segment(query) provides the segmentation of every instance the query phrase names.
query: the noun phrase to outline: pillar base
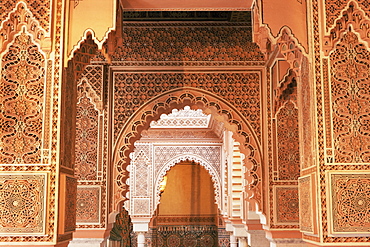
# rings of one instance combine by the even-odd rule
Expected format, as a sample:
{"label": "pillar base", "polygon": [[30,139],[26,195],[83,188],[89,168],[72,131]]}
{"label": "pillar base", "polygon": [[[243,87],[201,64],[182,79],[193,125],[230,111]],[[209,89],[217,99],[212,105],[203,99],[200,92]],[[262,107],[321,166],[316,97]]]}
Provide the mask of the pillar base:
{"label": "pillar base", "polygon": [[270,247],[270,241],[266,238],[266,234],[264,230],[248,230],[248,245],[251,246],[268,247]]}
{"label": "pillar base", "polygon": [[69,243],[68,247],[107,247],[107,238],[75,238]]}
{"label": "pillar base", "polygon": [[279,239],[275,239],[271,240],[270,245],[270,247],[308,247],[307,243],[302,240],[303,239],[289,238],[283,238]]}
{"label": "pillar base", "polygon": [[298,230],[285,230],[287,231],[279,230],[274,230],[272,231],[267,231],[266,233],[266,237],[270,242],[270,247],[307,247],[307,246],[306,242],[302,239],[302,233]]}

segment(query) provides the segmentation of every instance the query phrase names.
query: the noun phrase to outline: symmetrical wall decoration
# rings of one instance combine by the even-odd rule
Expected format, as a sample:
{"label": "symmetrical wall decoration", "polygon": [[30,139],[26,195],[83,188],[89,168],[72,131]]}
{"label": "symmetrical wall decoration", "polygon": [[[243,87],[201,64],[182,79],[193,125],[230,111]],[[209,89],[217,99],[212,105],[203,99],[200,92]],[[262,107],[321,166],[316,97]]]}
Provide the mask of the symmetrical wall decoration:
{"label": "symmetrical wall decoration", "polygon": [[183,246],[195,247],[196,246],[202,246],[213,247],[218,246],[217,226],[208,226],[166,226],[157,228],[157,241],[158,246],[178,247]]}
{"label": "symmetrical wall decoration", "polygon": [[0,235],[41,235],[45,234],[46,220],[46,207],[47,177],[46,173],[31,174],[23,173],[13,173],[9,174],[4,174],[0,176]]}
{"label": "symmetrical wall decoration", "polygon": [[117,152],[115,154],[116,179],[117,185],[115,194],[115,204],[122,200],[125,200],[126,192],[126,186],[127,173],[125,169],[127,165],[124,157],[128,157],[130,151],[132,147],[130,140],[132,137],[134,141],[137,134],[137,128],[149,123],[147,119],[152,119],[154,115],[159,117],[162,113],[168,113],[176,103],[176,108],[188,105],[195,105],[204,111],[207,110],[206,114],[210,114],[224,122],[225,126],[234,130],[235,139],[242,144],[240,148],[242,153],[245,153],[245,163],[249,170],[244,174],[250,177],[252,182],[248,184],[249,192],[248,198],[255,201],[256,203],[260,203],[260,169],[260,150],[253,134],[249,132],[250,126],[242,120],[244,118],[236,111],[229,111],[229,105],[220,98],[215,99],[214,96],[208,95],[207,91],[191,88],[181,88],[172,90],[152,100],[142,108],[136,112],[135,116],[129,120],[121,131],[120,137],[116,145]]}
{"label": "symmetrical wall decoration", "polygon": [[[43,8],[41,4],[37,4],[32,6],[27,6],[23,1],[18,1],[15,8],[10,8],[2,12],[1,9],[5,7],[0,3],[0,44],[3,44],[0,48],[0,52],[4,51],[9,43],[13,41],[16,34],[24,28],[32,35],[34,41],[42,46],[45,39],[46,33],[45,29],[48,29],[48,26],[40,26],[40,22],[37,19],[35,13],[31,11],[35,7],[39,7]],[[3,20],[1,16],[2,14],[6,14],[8,16]],[[14,5],[17,1],[11,1]],[[45,47],[47,52],[50,49]],[[42,21],[48,21],[43,18]],[[44,1],[48,3],[50,1]]]}
{"label": "symmetrical wall decoration", "polygon": [[336,172],[328,172],[329,179],[331,188],[327,200],[331,202],[329,207],[331,208],[329,217],[331,226],[329,234],[338,235],[352,235],[367,234],[370,229],[369,211],[370,199],[370,173],[362,172],[355,173],[334,171]]}
{"label": "symmetrical wall decoration", "polygon": [[171,146],[154,146],[154,165],[155,175],[157,178],[167,164],[173,163],[177,162],[177,158],[180,156],[189,155],[194,156],[191,158],[196,158],[195,162],[200,158],[207,162],[212,167],[207,169],[208,170],[212,169],[211,173],[216,176],[219,181],[221,178],[221,146],[205,146],[197,145],[185,146],[175,144]]}
{"label": "symmetrical wall decoration", "polygon": [[353,32],[349,32],[342,37],[341,43],[337,44],[335,51],[330,56],[330,60],[332,68],[330,77],[331,81],[332,114],[333,124],[334,148],[334,157],[336,163],[357,163],[370,161],[370,150],[366,144],[370,142],[370,131],[368,127],[370,123],[370,107],[369,103],[370,97],[369,86],[370,73],[368,69],[370,65],[369,60],[370,54],[365,45],[359,42],[357,36]]}
{"label": "symmetrical wall decoration", "polygon": [[221,145],[209,146],[192,143],[192,146],[187,145],[185,146],[176,144],[170,145],[157,145],[150,143],[136,142],[134,151],[131,155],[131,163],[129,168],[130,176],[130,215],[146,215],[151,216],[159,201],[159,197],[160,193],[159,189],[160,183],[171,167],[182,161],[188,160],[197,162],[203,166],[209,171],[214,183],[215,191],[215,198],[220,208],[221,206],[221,170]]}
{"label": "symmetrical wall decoration", "polygon": [[5,163],[9,164],[14,163],[41,163],[41,157],[42,118],[43,107],[45,64],[45,60],[44,56],[39,50],[38,46],[34,44],[31,36],[23,32],[17,36],[7,52],[1,59],[2,65],[2,74],[0,87],[1,99],[0,120],[0,125],[2,129],[0,136],[0,163]]}
{"label": "symmetrical wall decoration", "polygon": [[[268,193],[269,200],[269,204],[265,204],[264,211],[268,217],[269,225],[270,229],[299,229],[299,210],[297,180],[300,175],[301,156],[300,151],[300,140],[299,136],[301,127],[298,121],[300,112],[298,109],[299,103],[298,90],[307,82],[302,79],[308,79],[308,65],[307,60],[304,55],[304,50],[292,32],[288,27],[283,27],[280,32],[279,37],[274,41],[265,26],[260,26],[262,33],[257,35],[266,52],[275,57],[275,61],[267,75],[268,84],[266,89],[267,95],[267,124],[268,142],[267,146],[268,150],[268,182],[266,181],[267,188],[264,193]],[[306,61],[305,68],[303,66]]]}
{"label": "symmetrical wall decoration", "polygon": [[[260,100],[261,70],[245,71],[238,71],[235,66],[258,65],[264,65],[264,56],[252,40],[250,24],[225,22],[213,23],[209,22],[205,23],[161,23],[125,22],[122,29],[122,37],[113,38],[111,43],[107,43],[107,53],[111,56],[114,91],[114,129],[115,147],[116,187],[114,207],[118,205],[119,201],[125,200],[128,189],[126,182],[128,175],[126,170],[128,154],[133,150],[133,142],[138,139],[142,128],[146,129],[151,120],[157,120],[162,113],[168,113],[175,107],[181,107],[190,101],[197,105],[197,108],[206,109],[214,114],[226,116],[218,118],[221,122],[225,121],[228,128],[233,130],[243,145],[242,152],[245,152],[246,162],[249,169],[246,176],[250,177],[251,182],[248,186],[253,188],[247,196],[260,202],[261,198],[258,190],[251,192],[260,185],[260,169],[258,148],[261,135],[260,110],[261,105]],[[133,71],[134,66],[179,66],[196,66],[204,67],[217,66],[233,66],[234,69],[226,73],[195,70],[194,72],[168,71],[159,70],[151,72],[143,72]],[[221,107],[225,104],[230,104],[231,108]],[[218,99],[211,103],[209,97]],[[114,46],[117,41],[118,49]]]}
{"label": "symmetrical wall decoration", "polygon": [[294,224],[298,224],[299,220],[299,209],[298,188],[295,186],[276,186],[275,189],[275,193],[274,200],[276,200],[276,224],[282,223],[287,224],[285,223]]}
{"label": "symmetrical wall decoration", "polygon": [[[363,108],[367,107],[363,100],[368,98],[367,91],[362,89],[366,82],[368,75],[364,67],[368,66],[366,55],[368,57],[367,45],[363,45],[358,39],[357,33],[364,40],[368,40],[368,17],[357,7],[365,1],[328,1],[325,7],[336,7],[336,12],[339,16],[334,28],[325,30],[330,34],[323,39],[320,38],[320,34],[326,31],[320,29],[320,24],[325,22],[320,11],[318,0],[312,0],[313,22],[314,63],[316,106],[316,152],[318,158],[319,180],[320,191],[318,197],[320,206],[322,235],[318,237],[303,234],[304,238],[313,241],[327,243],[350,244],[354,243],[359,244],[368,242],[370,238],[360,233],[333,234],[333,209],[329,203],[333,195],[332,183],[328,182],[332,170],[343,170],[342,174],[348,169],[348,175],[357,173],[356,170],[368,170],[367,157],[367,147],[358,140],[367,138],[362,136],[363,130],[358,131],[358,127],[363,126],[366,115],[361,115]],[[327,125],[325,118],[332,119],[332,131]],[[332,140],[333,151],[328,148],[328,143],[324,144],[327,140]],[[347,142],[352,138],[354,146],[350,147]],[[323,111],[329,112],[332,116],[325,115]],[[329,132],[329,137],[325,136],[325,131]],[[330,58],[324,58],[323,53]],[[327,149],[325,158],[325,147]],[[358,121],[360,117],[362,122]]]}
{"label": "symmetrical wall decoration", "polygon": [[100,200],[101,195],[100,194],[100,186],[77,186],[77,192],[76,215],[76,223],[81,224],[100,223],[100,209],[101,205]]}
{"label": "symmetrical wall decoration", "polygon": [[184,87],[191,87],[203,89],[217,95],[230,102],[249,122],[256,135],[260,136],[260,82],[261,78],[258,72],[211,73],[207,72],[197,73],[185,73],[163,72],[150,73],[114,72],[115,96],[114,118],[115,134],[115,138],[124,125],[126,120],[141,106],[150,99],[169,90]]}
{"label": "symmetrical wall decoration", "polygon": [[277,150],[276,149],[277,156],[278,176],[279,180],[297,180],[300,174],[300,163],[299,140],[298,117],[298,110],[292,101],[288,101],[284,106],[280,108],[276,116],[276,120]]}
{"label": "symmetrical wall decoration", "polygon": [[196,110],[191,110],[189,106],[185,106],[185,108],[181,110],[173,109],[171,114],[166,115],[166,114],[161,115],[160,120],[151,122],[150,126],[157,128],[171,128],[175,127],[182,128],[208,128],[211,116],[203,113],[200,109]]}
{"label": "symmetrical wall decoration", "polygon": [[192,139],[205,138],[212,139],[221,137],[219,136],[215,133],[215,132],[211,130],[190,131],[174,129],[170,131],[156,130],[152,130],[148,131],[144,130],[141,134],[142,138],[159,139],[174,139],[172,140]]}
{"label": "symmetrical wall decoration", "polygon": [[108,153],[107,152],[107,146],[108,130],[106,104],[106,84],[104,80],[104,76],[105,72],[104,67],[99,61],[95,61],[93,64],[86,66],[83,71],[79,76],[77,87],[77,102],[76,125],[75,156],[75,175],[78,179],[77,202],[77,210],[76,215],[77,228],[104,228],[107,210],[106,206],[107,162]]}
{"label": "symmetrical wall decoration", "polygon": [[346,12],[348,11],[343,11],[343,13],[341,13],[343,9],[346,9],[348,5],[349,7],[349,11],[352,12],[355,4],[359,6],[364,12],[369,12],[370,10],[370,6],[367,0],[358,0],[354,1],[342,0],[331,0],[326,2],[325,6],[326,22],[327,25],[326,28],[328,30],[332,27],[333,27],[337,18],[342,16],[346,19],[348,20],[350,15]]}

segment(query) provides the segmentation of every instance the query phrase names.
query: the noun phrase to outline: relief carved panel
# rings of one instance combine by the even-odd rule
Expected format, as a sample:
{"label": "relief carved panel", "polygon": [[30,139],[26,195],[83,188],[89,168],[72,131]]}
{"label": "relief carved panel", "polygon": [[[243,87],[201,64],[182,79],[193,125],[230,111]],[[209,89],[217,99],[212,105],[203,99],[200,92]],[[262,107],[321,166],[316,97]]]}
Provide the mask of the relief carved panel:
{"label": "relief carved panel", "polygon": [[370,148],[368,144],[370,141],[370,96],[369,85],[370,77],[369,63],[370,54],[365,45],[359,42],[358,37],[352,32],[348,32],[343,37],[341,43],[337,44],[335,50],[330,57],[330,61],[332,66],[331,75],[331,86],[332,108],[334,140],[335,158],[336,163],[365,163],[370,161]]}
{"label": "relief carved panel", "polygon": [[78,186],[77,191],[77,195],[76,216],[76,220],[77,224],[83,224],[100,223],[100,205],[101,207],[100,198],[100,186]]}
{"label": "relief carved panel", "polygon": [[276,222],[274,222],[278,224],[281,223],[298,224],[299,220],[299,208],[298,189],[297,187],[277,186],[275,188],[275,196],[274,200],[276,201]]}
{"label": "relief carved panel", "polygon": [[277,129],[276,133],[277,137],[277,150],[278,172],[278,176],[280,180],[297,180],[300,174],[300,164],[299,141],[298,116],[298,110],[292,101],[288,101],[283,107],[279,109],[276,118]]}
{"label": "relief carved panel", "polygon": [[306,232],[313,232],[313,226],[312,201],[313,199],[311,195],[313,193],[311,190],[311,177],[310,175],[308,176],[302,177],[298,180],[299,182],[299,214],[300,230]]}
{"label": "relief carved panel", "polygon": [[45,234],[46,214],[47,209],[45,204],[47,187],[46,188],[47,174],[23,174],[19,173],[7,174],[3,173],[0,177],[0,235],[41,235]]}
{"label": "relief carved panel", "polygon": [[16,36],[13,43],[9,47],[8,51],[1,57],[1,65],[0,100],[0,163],[15,164],[25,163],[28,164],[41,163],[42,118],[44,97],[45,57],[40,51],[37,45],[33,42],[32,37],[23,32]]}
{"label": "relief carved panel", "polygon": [[370,173],[361,173],[351,174],[351,172],[342,173],[336,172],[332,172],[330,175],[330,191],[329,196],[331,199],[331,207],[329,211],[331,215],[331,226],[332,224],[331,233],[334,234],[367,234],[370,230],[370,214],[369,210],[370,206]]}

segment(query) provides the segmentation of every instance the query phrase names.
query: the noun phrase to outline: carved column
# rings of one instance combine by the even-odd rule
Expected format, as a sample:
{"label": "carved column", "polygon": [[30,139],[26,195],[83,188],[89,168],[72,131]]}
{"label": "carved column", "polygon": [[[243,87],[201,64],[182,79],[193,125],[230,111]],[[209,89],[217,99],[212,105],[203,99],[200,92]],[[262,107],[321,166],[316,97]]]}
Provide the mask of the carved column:
{"label": "carved column", "polygon": [[145,232],[137,232],[137,246],[140,247],[144,247],[145,245]]}
{"label": "carved column", "polygon": [[314,98],[310,98],[306,103],[312,105],[313,109],[305,115],[314,119],[314,130],[312,134],[316,137],[312,149],[315,156],[303,167],[299,181],[300,201],[300,228],[303,233],[303,238],[313,246],[355,246],[366,245],[370,240],[368,233],[370,229],[367,214],[370,201],[368,195],[370,190],[369,125],[370,127],[369,104],[370,94],[369,89],[370,73],[368,69],[370,65],[369,60],[370,55],[368,34],[370,19],[369,13],[370,7],[361,1],[346,1],[339,4],[335,1],[322,1],[312,0],[309,4],[312,8],[312,25],[313,35],[311,39],[313,51],[312,58],[314,78],[307,85],[311,85]]}
{"label": "carved column", "polygon": [[230,247],[238,247],[238,241],[236,237],[232,234],[230,234]]}
{"label": "carved column", "polygon": [[75,229],[76,193],[76,180],[74,176],[73,158],[74,138],[64,138],[73,132],[74,108],[69,108],[74,101],[68,101],[70,95],[74,95],[72,88],[63,79],[63,53],[65,10],[70,1],[54,0],[49,1],[21,1],[1,2],[0,25],[0,63],[1,67],[0,100],[0,201],[4,203],[0,207],[0,245],[12,244],[21,246],[30,245],[57,246],[67,246],[72,237],[72,233]]}

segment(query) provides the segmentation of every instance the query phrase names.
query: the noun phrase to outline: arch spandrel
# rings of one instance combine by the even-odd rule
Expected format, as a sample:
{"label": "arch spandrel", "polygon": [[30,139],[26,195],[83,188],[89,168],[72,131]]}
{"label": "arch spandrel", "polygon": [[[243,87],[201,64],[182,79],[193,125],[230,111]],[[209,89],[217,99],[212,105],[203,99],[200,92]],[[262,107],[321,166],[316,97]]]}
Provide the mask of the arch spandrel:
{"label": "arch spandrel", "polygon": [[226,128],[234,133],[234,139],[243,145],[240,146],[241,151],[245,156],[244,163],[246,167],[247,171],[245,179],[248,183],[249,190],[247,192],[247,198],[255,205],[261,209],[261,187],[262,171],[261,167],[262,155],[261,147],[256,134],[244,116],[230,104],[221,98],[201,89],[189,88],[179,88],[167,92],[154,98],[146,103],[131,116],[119,133],[114,149],[113,158],[113,173],[114,189],[113,208],[115,208],[122,202],[127,200],[126,195],[128,191],[128,187],[125,182],[128,177],[128,173],[125,169],[130,162],[129,153],[133,151],[134,147],[133,143],[140,139],[140,134],[142,130],[149,128],[149,125],[152,120],[158,120],[161,114],[169,114],[173,108],[180,108],[188,105],[195,109],[202,109],[205,114],[212,114],[217,121],[223,122]]}

